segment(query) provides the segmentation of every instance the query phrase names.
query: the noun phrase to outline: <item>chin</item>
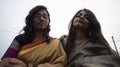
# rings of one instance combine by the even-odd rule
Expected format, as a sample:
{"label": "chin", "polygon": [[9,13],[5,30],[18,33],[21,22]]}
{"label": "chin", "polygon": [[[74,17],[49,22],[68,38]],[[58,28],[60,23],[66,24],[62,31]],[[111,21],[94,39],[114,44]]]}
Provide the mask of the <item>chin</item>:
{"label": "chin", "polygon": [[43,31],[47,30],[45,29],[47,28],[41,28],[38,30]]}

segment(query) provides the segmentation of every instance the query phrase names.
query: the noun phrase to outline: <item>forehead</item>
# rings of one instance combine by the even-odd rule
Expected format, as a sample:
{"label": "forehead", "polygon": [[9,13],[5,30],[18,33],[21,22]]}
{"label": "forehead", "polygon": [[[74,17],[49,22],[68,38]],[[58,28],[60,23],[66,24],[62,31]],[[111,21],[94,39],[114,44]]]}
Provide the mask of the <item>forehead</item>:
{"label": "forehead", "polygon": [[46,10],[40,10],[36,13],[41,14],[48,14]]}
{"label": "forehead", "polygon": [[78,14],[87,14],[86,11],[82,10],[83,11],[78,12]]}

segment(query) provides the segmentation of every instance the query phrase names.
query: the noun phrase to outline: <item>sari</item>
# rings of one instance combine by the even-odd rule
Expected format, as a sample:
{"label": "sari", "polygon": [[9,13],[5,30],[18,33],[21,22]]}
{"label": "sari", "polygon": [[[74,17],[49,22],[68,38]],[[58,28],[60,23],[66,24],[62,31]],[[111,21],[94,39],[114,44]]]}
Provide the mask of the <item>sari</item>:
{"label": "sari", "polygon": [[57,67],[65,67],[66,63],[66,55],[63,49],[61,44],[58,39],[51,39],[50,43],[46,43],[45,40],[41,41],[33,42],[35,43],[28,44],[22,47],[21,51],[18,53],[17,58],[23,61],[27,64],[31,64],[35,67],[39,64],[49,63],[56,66]]}
{"label": "sari", "polygon": [[20,39],[20,38],[19,34],[18,36],[16,36],[11,45],[13,46],[10,46],[2,58],[16,58],[24,62],[25,63],[27,64],[25,65],[32,65],[30,66],[35,67],[39,64],[43,64],[48,63],[57,67],[66,67],[67,62],[66,58],[67,59],[66,55],[62,46],[59,40],[55,38],[49,38],[51,39],[49,43],[47,43],[45,39],[40,41],[41,40],[34,41],[30,43],[23,45],[21,43],[19,39]]}
{"label": "sari", "polygon": [[81,44],[76,46],[72,51],[69,57],[68,63],[68,67],[120,67],[120,56],[110,54],[108,50],[109,49],[104,46],[99,44],[94,44],[87,40],[85,41]]}
{"label": "sari", "polygon": [[[68,67],[120,67],[120,56],[119,56],[115,54],[116,53],[110,54],[109,49],[105,46],[101,44],[97,43],[93,43],[86,39],[86,40],[81,41],[81,43],[77,44],[75,44],[75,46],[72,50],[69,56],[68,57],[68,64],[67,62]],[[63,46],[66,47],[66,44],[65,44],[67,40],[67,38],[66,40],[67,36],[65,36],[60,39],[62,43]]]}

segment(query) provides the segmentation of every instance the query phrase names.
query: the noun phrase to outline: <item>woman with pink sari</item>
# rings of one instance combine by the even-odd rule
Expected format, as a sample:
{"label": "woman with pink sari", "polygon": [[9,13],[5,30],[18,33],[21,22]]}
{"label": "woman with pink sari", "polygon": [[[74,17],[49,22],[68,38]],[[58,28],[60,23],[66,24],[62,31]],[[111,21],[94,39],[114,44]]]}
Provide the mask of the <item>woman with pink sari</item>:
{"label": "woman with pink sari", "polygon": [[46,7],[41,5],[39,6],[37,6],[32,9],[27,16],[25,21],[26,25],[23,29],[24,33],[20,34],[17,36],[15,38],[8,49],[7,50],[5,54],[4,54],[0,63],[0,67],[66,67],[66,55],[61,44],[59,40],[50,36],[49,35],[50,27],[49,23],[50,25],[50,16],[48,11]]}

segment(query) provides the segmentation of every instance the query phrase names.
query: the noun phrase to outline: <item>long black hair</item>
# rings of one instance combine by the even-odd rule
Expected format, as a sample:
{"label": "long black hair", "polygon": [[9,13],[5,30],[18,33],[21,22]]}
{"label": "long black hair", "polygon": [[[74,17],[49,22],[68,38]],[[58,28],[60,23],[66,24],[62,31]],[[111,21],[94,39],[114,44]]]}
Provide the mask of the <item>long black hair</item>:
{"label": "long black hair", "polygon": [[75,37],[76,33],[75,28],[73,26],[73,21],[76,16],[79,12],[84,11],[88,14],[88,18],[86,19],[88,19],[90,23],[89,26],[86,31],[86,36],[88,40],[94,43],[99,43],[103,45],[104,45],[109,48],[110,47],[108,43],[104,37],[101,31],[101,27],[96,17],[93,12],[87,9],[83,9],[81,10],[80,10],[76,13],[72,19],[69,24],[69,32],[67,42],[67,46],[66,44],[65,50],[68,56],[69,56],[70,53],[72,49],[75,45],[74,46],[75,41]]}
{"label": "long black hair", "polygon": [[[33,20],[34,16],[38,11],[42,10],[46,10],[48,14],[49,20],[49,21],[50,23],[50,20],[50,15],[46,7],[41,5],[39,5],[35,7],[31,9],[31,10],[27,16],[26,17],[25,23],[26,25],[23,29],[24,33],[22,34],[21,35],[21,39],[20,39],[22,43],[22,45],[32,42],[35,36],[35,33],[33,25]],[[49,43],[50,42],[49,33],[50,29],[50,25],[49,24],[51,23],[48,24],[48,25],[46,29],[44,30],[44,34],[46,37],[46,42]]]}

